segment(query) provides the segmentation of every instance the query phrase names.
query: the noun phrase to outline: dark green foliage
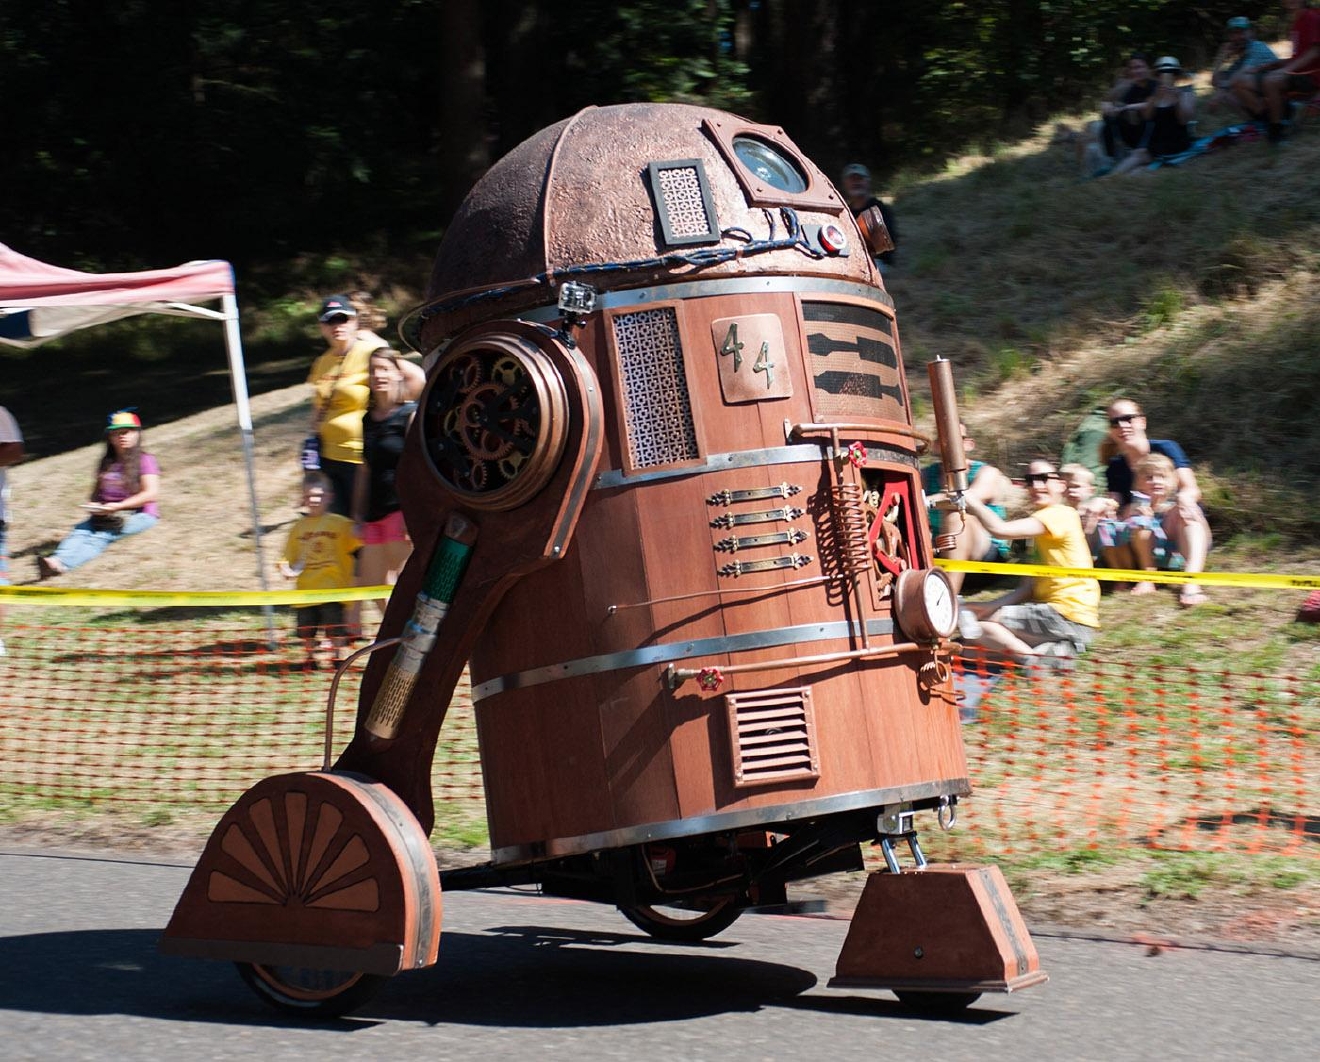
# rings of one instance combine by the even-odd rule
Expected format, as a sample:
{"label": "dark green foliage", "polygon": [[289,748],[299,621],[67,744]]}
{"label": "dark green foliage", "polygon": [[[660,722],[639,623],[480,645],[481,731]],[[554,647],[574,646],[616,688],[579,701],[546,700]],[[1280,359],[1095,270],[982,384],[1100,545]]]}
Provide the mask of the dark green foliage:
{"label": "dark green foliage", "polygon": [[134,268],[203,255],[228,258],[240,265],[339,248],[391,256],[432,246],[447,217],[484,165],[536,130],[587,105],[647,99],[702,102],[784,126],[807,152],[831,169],[853,156],[881,171],[1004,140],[1060,106],[1089,105],[1127,50],[1174,51],[1190,64],[1210,54],[1228,14],[1260,14],[1269,5],[1163,0],[991,0],[936,5],[832,0],[542,0],[531,4],[508,0],[186,0],[47,0],[0,7],[0,95],[7,103],[0,238],[25,252],[69,265]]}

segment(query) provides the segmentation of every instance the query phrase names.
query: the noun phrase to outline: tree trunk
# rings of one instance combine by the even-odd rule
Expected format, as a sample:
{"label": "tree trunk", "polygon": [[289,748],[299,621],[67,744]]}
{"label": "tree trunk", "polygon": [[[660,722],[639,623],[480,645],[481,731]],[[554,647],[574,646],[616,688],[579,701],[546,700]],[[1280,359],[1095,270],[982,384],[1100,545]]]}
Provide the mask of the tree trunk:
{"label": "tree trunk", "polygon": [[489,165],[486,122],[486,59],[482,32],[481,5],[473,0],[446,0],[442,7],[440,62],[440,120],[438,124],[438,172],[441,185],[441,208],[446,217],[456,209],[471,187]]}

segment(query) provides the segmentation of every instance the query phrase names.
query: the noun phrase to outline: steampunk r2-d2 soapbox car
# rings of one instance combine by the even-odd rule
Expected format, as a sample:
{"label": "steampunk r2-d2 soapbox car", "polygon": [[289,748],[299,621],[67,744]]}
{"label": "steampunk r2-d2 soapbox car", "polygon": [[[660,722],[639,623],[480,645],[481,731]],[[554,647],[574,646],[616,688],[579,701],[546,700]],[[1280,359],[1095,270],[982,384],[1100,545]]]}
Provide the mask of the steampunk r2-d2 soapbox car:
{"label": "steampunk r2-d2 soapbox car", "polygon": [[[270,777],[248,790],[218,824],[161,940],[168,953],[234,960],[257,994],[282,1008],[336,1014],[360,1004],[385,978],[438,960],[442,884],[447,890],[534,883],[546,894],[607,902],[656,939],[697,940],[726,929],[749,907],[785,903],[787,883],[862,866],[861,845],[879,844],[888,868],[869,875],[831,984],[891,988],[912,1005],[963,1007],[983,991],[1011,991],[1044,981],[1030,937],[996,867],[927,865],[916,838],[915,817],[929,811],[946,826],[970,788],[948,660],[958,600],[933,560],[916,463],[925,441],[914,429],[893,309],[871,256],[888,243],[877,209],[854,218],[824,175],[781,130],[698,107],[644,104],[588,109],[526,140],[490,170],[466,198],[440,246],[426,301],[404,324],[429,376],[397,475],[414,551],[392,596],[364,676],[353,739],[325,770]],[[438,874],[430,845],[432,760],[446,709],[469,659],[492,852],[490,863]],[[931,368],[949,495],[967,486],[947,361]]]}

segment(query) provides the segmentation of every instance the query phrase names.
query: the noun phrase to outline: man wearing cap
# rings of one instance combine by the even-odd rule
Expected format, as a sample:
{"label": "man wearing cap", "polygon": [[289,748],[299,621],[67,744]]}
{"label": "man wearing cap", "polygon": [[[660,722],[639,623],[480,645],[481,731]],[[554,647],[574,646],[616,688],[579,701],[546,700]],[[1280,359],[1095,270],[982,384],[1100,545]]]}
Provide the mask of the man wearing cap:
{"label": "man wearing cap", "polygon": [[1287,60],[1277,59],[1250,72],[1244,72],[1234,79],[1233,88],[1243,106],[1251,116],[1266,122],[1268,139],[1275,144],[1282,139],[1284,114],[1287,98],[1291,95],[1311,97],[1320,91],[1320,11],[1307,7],[1304,0],[1283,0],[1283,7],[1293,16],[1290,33],[1293,57]]}
{"label": "man wearing cap", "polygon": [[1277,57],[1270,46],[1255,38],[1250,18],[1240,16],[1228,19],[1226,39],[1211,65],[1211,82],[1215,90],[1204,106],[1208,111],[1229,109],[1245,113],[1245,109],[1233,88],[1233,82],[1239,74],[1255,71],[1276,61]]}
{"label": "man wearing cap", "polygon": [[[23,439],[16,420],[5,407],[0,406],[0,586],[9,585],[8,572],[7,529],[9,492],[7,482],[7,469],[21,460],[24,455]],[[3,640],[0,640],[0,656],[5,652]],[[3,619],[4,609],[0,606],[0,619]]]}
{"label": "man wearing cap", "polygon": [[[845,166],[841,174],[841,189],[852,213],[856,217],[871,207],[878,207],[892,242],[896,246],[899,238],[891,209],[875,196],[872,191],[870,171],[864,164],[854,162]],[[883,269],[894,261],[894,251],[890,250],[875,256]]]}
{"label": "man wearing cap", "polygon": [[[364,319],[364,313],[370,313],[368,296],[337,294],[322,300],[317,323],[328,348],[314,362],[307,380],[314,388],[311,431],[319,440],[320,469],[331,481],[334,488],[332,511],[347,517],[358,466],[363,462],[363,420],[370,394],[368,376],[371,352],[390,345],[372,330],[384,321]],[[399,359],[406,400],[419,398],[426,376],[420,367],[405,359]]]}

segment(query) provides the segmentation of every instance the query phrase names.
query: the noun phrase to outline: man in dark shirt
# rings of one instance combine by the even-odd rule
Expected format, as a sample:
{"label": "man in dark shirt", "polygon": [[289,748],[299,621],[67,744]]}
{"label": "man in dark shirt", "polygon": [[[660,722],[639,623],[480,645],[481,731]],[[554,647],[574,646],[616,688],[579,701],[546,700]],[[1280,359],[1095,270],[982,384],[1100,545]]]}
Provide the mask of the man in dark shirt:
{"label": "man in dark shirt", "polygon": [[1146,121],[1143,111],[1144,104],[1155,91],[1158,84],[1152,75],[1149,57],[1138,51],[1130,56],[1125,69],[1126,77],[1119,80],[1102,102],[1100,108],[1103,121],[1103,145],[1105,154],[1115,161],[1122,161],[1129,153],[1142,145],[1146,132]]}

